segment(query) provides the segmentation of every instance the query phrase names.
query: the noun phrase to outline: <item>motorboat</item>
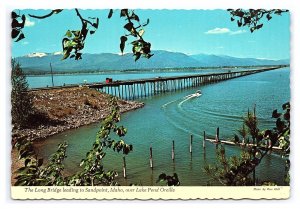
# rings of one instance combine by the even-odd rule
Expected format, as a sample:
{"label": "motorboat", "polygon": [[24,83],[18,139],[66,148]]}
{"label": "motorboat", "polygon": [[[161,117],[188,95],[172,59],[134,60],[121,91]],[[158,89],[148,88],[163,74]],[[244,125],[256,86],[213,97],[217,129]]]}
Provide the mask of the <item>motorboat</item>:
{"label": "motorboat", "polygon": [[201,90],[197,90],[195,94],[199,95],[198,96],[202,95],[202,94]]}
{"label": "motorboat", "polygon": [[201,90],[197,90],[194,94],[191,94],[185,97],[186,98],[192,98],[201,96],[202,94]]}

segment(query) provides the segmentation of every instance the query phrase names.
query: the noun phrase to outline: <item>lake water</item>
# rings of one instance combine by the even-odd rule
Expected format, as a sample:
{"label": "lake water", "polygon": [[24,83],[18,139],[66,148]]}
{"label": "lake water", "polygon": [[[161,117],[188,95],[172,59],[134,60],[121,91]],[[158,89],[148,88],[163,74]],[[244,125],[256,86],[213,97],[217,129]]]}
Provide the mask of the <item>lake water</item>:
{"label": "lake water", "polygon": [[[122,154],[113,153],[109,151],[104,161],[104,168],[117,170],[120,175],[119,181],[123,186],[132,183],[139,183],[143,185],[156,185],[155,181],[160,173],[164,172],[168,174],[177,173],[182,185],[206,186],[209,178],[202,169],[206,163],[214,163],[216,158],[215,145],[207,143],[206,153],[202,150],[203,130],[210,136],[215,135],[216,128],[220,126],[220,138],[232,138],[242,124],[242,116],[256,104],[257,115],[261,129],[273,127],[275,123],[271,116],[274,109],[281,111],[281,105],[290,100],[289,76],[290,72],[289,67],[277,70],[265,72],[190,89],[158,95],[139,100],[145,102],[145,107],[122,115],[121,123],[129,130],[125,138],[127,143],[133,144],[133,152],[126,156],[128,177],[125,181],[122,177]],[[40,155],[46,158],[57,149],[57,144],[67,140],[69,145],[65,162],[67,172],[74,172],[78,169],[80,161],[91,146],[100,125],[93,124],[74,130],[70,130],[50,137],[46,140],[38,142],[36,146]],[[257,174],[261,180],[273,180],[282,185],[285,162],[280,156],[272,154],[265,157],[258,169]],[[153,147],[154,170],[149,169],[149,146]],[[226,154],[231,155],[240,153],[239,148],[226,146]],[[190,99],[184,97],[193,93],[198,89],[202,89],[202,96]],[[189,142],[190,134],[194,135],[192,156],[189,152]],[[175,140],[175,162],[171,158],[172,140]],[[168,76],[174,76],[171,72]],[[218,185],[215,181],[212,185]]]}

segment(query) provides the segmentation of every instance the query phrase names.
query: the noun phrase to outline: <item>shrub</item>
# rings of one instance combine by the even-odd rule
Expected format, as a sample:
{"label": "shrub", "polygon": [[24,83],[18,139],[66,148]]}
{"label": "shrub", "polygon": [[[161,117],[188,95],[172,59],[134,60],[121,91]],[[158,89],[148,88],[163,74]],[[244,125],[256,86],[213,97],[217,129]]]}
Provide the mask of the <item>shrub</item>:
{"label": "shrub", "polygon": [[28,92],[28,85],[25,74],[24,74],[22,69],[19,63],[17,63],[13,58],[11,64],[12,65],[11,84],[12,84],[11,101],[12,108],[11,110],[12,120],[12,124],[18,127],[26,127],[28,123],[28,120],[30,116],[33,112],[33,107],[32,98],[30,94]]}

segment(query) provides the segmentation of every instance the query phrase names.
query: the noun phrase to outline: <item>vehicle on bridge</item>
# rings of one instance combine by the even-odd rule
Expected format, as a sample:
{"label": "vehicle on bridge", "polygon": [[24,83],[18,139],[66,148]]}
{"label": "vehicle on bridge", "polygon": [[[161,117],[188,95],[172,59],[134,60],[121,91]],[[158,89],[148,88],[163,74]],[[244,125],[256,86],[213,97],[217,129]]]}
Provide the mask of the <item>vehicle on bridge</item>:
{"label": "vehicle on bridge", "polygon": [[106,78],[106,83],[112,83],[113,81],[113,79],[111,78]]}

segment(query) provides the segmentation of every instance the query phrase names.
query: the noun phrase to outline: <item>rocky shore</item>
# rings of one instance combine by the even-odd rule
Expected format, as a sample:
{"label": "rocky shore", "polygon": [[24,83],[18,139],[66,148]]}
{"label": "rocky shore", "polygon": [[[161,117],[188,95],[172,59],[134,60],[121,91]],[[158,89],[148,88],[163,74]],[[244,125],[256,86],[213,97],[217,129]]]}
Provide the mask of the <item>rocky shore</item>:
{"label": "rocky shore", "polygon": [[[12,140],[14,141],[20,138],[26,138],[29,140],[37,140],[65,131],[65,130],[77,128],[81,126],[97,122],[104,118],[110,113],[109,100],[109,95],[97,91],[86,87],[75,87],[77,88],[60,89],[46,90],[32,91],[34,108],[39,112],[33,118],[33,124],[28,126],[30,128],[25,128],[21,129],[13,128],[12,133]],[[143,107],[144,103],[133,101],[118,100],[118,104],[122,113]]]}

